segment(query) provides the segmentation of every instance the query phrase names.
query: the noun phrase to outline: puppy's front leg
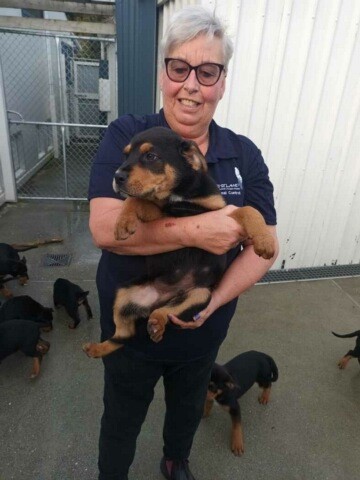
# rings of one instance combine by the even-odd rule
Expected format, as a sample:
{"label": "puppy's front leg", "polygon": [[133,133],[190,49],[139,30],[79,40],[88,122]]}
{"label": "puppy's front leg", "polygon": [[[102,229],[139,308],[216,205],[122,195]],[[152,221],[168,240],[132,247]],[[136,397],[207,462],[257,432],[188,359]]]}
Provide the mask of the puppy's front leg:
{"label": "puppy's front leg", "polygon": [[124,202],[123,209],[117,220],[114,233],[116,240],[124,240],[135,233],[136,231],[138,221],[147,222],[160,218],[162,213],[159,207],[153,203],[146,200],[135,198],[127,198]]}
{"label": "puppy's front leg", "polygon": [[254,208],[249,206],[237,208],[232,214],[231,212],[230,217],[234,218],[239,224],[243,226],[248,236],[253,242],[255,252],[260,256],[266,259],[269,259],[273,257],[275,253],[275,240],[268,230],[264,219],[260,212]]}
{"label": "puppy's front leg", "polygon": [[237,402],[237,407],[231,407],[229,411],[231,418],[232,425],[231,436],[231,449],[234,455],[241,456],[244,452],[244,442],[242,429],[241,422],[241,418],[240,407]]}

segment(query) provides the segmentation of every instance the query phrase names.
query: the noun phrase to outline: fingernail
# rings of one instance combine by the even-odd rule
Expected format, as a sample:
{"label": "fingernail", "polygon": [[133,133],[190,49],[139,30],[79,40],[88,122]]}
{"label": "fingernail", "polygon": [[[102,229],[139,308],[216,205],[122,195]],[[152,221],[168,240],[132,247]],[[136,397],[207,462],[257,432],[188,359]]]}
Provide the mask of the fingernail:
{"label": "fingernail", "polygon": [[193,319],[195,320],[195,321],[199,319],[201,315],[200,314],[199,312],[198,314],[194,315]]}

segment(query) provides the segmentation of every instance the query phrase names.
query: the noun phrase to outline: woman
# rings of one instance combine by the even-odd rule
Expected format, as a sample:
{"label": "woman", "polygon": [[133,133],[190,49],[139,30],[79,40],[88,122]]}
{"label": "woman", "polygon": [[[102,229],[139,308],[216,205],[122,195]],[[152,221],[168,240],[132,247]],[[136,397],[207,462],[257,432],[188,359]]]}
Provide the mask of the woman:
{"label": "woman", "polygon": [[[132,338],[128,345],[105,358],[104,414],[102,418],[99,448],[99,480],[125,480],[134,457],[136,442],[157,382],[162,375],[165,389],[166,413],[163,433],[164,449],[160,469],[167,480],[195,480],[187,464],[192,442],[201,417],[211,368],[235,310],[237,297],[257,282],[268,270],[277,256],[267,261],[255,255],[252,244],[245,241],[240,226],[227,215],[236,207],[248,204],[262,211],[270,232],[275,236],[276,216],[273,199],[273,188],[268,177],[268,171],[260,152],[250,140],[216,125],[212,118],[225,90],[227,66],[232,54],[232,44],[219,20],[202,7],[191,7],[178,12],[173,18],[162,42],[162,64],[159,81],[163,97],[163,108],[160,113],[141,117],[126,114],[110,125],[93,164],[89,189],[90,209],[90,228],[95,243],[102,251],[97,277],[101,314],[102,339],[110,338],[114,331],[112,309],[115,291],[121,285],[139,275],[144,270],[144,256],[191,246],[201,248],[217,254],[227,253],[228,267],[221,281],[215,289],[208,307],[197,315],[189,325],[174,317],[169,319],[181,329],[168,325],[163,340],[156,344],[149,338]],[[185,138],[196,141],[207,160],[210,173],[215,179],[228,205],[222,210],[198,215],[196,223],[190,218],[176,218],[171,221],[172,228],[166,228],[167,218],[140,225],[134,235],[123,241],[114,241],[114,226],[123,204],[112,190],[113,174],[121,161],[123,148],[129,143],[134,134],[154,126],[163,126],[172,129]]]}

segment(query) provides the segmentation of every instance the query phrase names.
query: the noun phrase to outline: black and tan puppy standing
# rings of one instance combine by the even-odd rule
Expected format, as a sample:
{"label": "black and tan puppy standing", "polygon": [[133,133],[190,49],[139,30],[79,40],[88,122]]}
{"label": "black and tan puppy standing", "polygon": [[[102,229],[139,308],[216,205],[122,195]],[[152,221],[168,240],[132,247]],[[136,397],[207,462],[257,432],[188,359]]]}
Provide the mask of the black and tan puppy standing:
{"label": "black and tan puppy standing", "polygon": [[[206,161],[195,143],[184,139],[169,129],[161,127],[154,127],[136,135],[131,142],[124,150],[125,160],[115,174],[113,185],[115,191],[126,198],[115,229],[115,238],[120,241],[135,233],[139,222],[148,222],[165,216],[174,217],[189,216],[223,208],[225,203],[214,180],[208,175]],[[209,303],[212,289],[224,272],[226,259],[225,255],[215,255],[197,248],[183,248],[178,250],[146,257],[148,274],[134,283],[119,289],[116,295],[114,306],[114,321],[116,328],[114,336],[105,342],[84,345],[83,349],[88,356],[98,358],[111,353],[122,346],[128,338],[147,329],[153,341],[157,342],[162,339],[168,319],[168,314],[172,314],[188,322]],[[243,226],[249,238],[253,241],[255,252],[266,259],[272,258],[275,251],[275,243],[272,235],[268,233],[265,222],[261,214],[249,205],[235,210],[231,216]]]}
{"label": "black and tan puppy standing", "polygon": [[93,317],[92,311],[88,302],[87,297],[90,291],[85,291],[78,285],[64,278],[59,278],[54,282],[53,291],[53,301],[56,308],[64,307],[67,313],[72,320],[68,328],[75,329],[80,322],[79,307],[81,304],[85,308],[88,320]]}
{"label": "black and tan puppy standing", "polygon": [[258,399],[260,403],[266,405],[269,401],[272,383],[278,379],[278,369],[276,364],[272,357],[264,353],[255,351],[248,351],[238,355],[224,365],[214,364],[212,371],[206,400],[204,408],[204,417],[209,417],[214,401],[221,405],[230,415],[232,425],[231,432],[231,449],[234,454],[239,456],[244,453],[244,440],[241,419],[241,411],[239,403],[239,399],[257,382],[262,391]]}

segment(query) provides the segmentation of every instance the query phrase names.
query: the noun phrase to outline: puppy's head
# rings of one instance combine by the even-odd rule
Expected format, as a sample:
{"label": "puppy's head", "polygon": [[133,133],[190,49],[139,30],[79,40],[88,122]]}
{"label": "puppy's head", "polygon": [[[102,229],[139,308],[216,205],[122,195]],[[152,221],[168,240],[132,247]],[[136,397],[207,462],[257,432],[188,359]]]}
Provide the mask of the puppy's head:
{"label": "puppy's head", "polygon": [[161,127],[154,127],[138,134],[124,150],[125,159],[122,165],[115,173],[113,184],[114,191],[125,197],[131,196],[151,200],[166,200],[172,195],[180,194],[181,186],[187,184],[195,173],[205,173],[207,168],[205,159],[194,142],[185,140],[174,132],[169,129]]}
{"label": "puppy's head", "polygon": [[224,367],[216,363],[215,363],[212,369],[210,381],[208,386],[207,399],[212,400],[226,392],[232,391],[238,388],[231,376]]}

